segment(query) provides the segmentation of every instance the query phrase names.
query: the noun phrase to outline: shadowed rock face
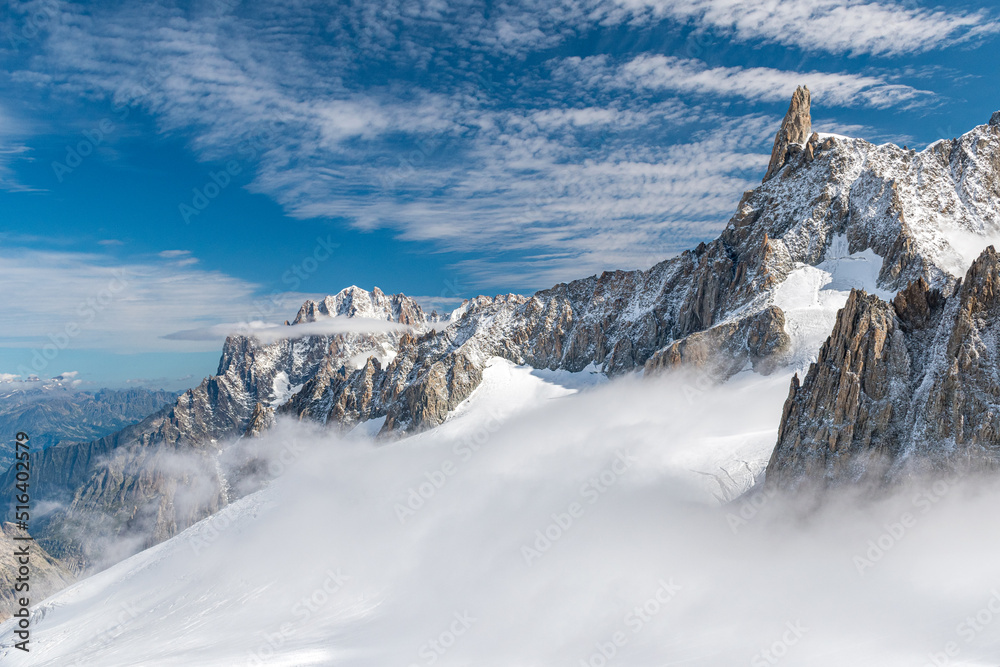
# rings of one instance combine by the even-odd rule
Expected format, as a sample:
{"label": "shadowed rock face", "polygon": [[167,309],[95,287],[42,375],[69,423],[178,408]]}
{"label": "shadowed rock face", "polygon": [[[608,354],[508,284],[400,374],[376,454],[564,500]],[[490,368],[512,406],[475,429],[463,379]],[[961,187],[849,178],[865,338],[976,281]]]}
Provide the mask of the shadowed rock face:
{"label": "shadowed rock face", "polygon": [[980,470],[994,468],[1000,460],[1000,284],[1000,261],[992,245],[972,264],[965,277],[947,296],[921,279],[899,294],[891,304],[856,290],[838,316],[837,325],[801,385],[795,377],[784,407],[777,443],[767,469],[768,484],[791,489],[806,482],[839,483],[866,480],[880,482],[934,469]]}
{"label": "shadowed rock face", "polygon": [[262,403],[258,401],[250,418],[249,423],[244,433],[245,437],[257,437],[274,425],[275,421],[275,415],[273,407],[267,407]]}
{"label": "shadowed rock face", "polygon": [[811,134],[811,97],[807,86],[799,86],[793,95],[790,105],[775,139],[768,168],[763,180],[766,181],[773,177],[786,163],[791,145],[805,145]]}
{"label": "shadowed rock face", "polygon": [[727,378],[739,371],[749,362],[753,370],[764,375],[770,374],[780,362],[780,353],[787,348],[790,339],[785,330],[785,319],[781,308],[771,306],[750,317],[718,325],[703,332],[692,334],[660,351],[647,361],[644,369],[646,373],[683,367],[699,369],[716,378]]}

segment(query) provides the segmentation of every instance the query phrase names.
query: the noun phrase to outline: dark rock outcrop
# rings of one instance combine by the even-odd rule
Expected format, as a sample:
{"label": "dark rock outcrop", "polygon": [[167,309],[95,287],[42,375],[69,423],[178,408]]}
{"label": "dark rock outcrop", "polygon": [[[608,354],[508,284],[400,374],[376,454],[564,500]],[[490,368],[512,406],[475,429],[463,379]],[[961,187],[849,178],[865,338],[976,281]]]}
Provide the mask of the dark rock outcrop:
{"label": "dark rock outcrop", "polygon": [[1000,258],[990,245],[971,266],[964,279],[947,295],[920,279],[898,295],[891,304],[861,292],[853,292],[846,306],[840,311],[835,328],[800,386],[796,376],[784,407],[777,443],[767,469],[767,483],[789,489],[805,483],[881,482],[937,469],[986,470],[1000,463],[1000,279]]}
{"label": "dark rock outcrop", "polygon": [[249,423],[244,433],[245,437],[257,437],[272,427],[275,422],[275,415],[274,408],[267,406],[258,401],[250,418]]}
{"label": "dark rock outcrop", "polygon": [[722,379],[729,377],[744,368],[748,362],[755,371],[765,375],[769,374],[777,367],[782,352],[787,349],[790,339],[785,330],[785,319],[781,308],[771,306],[750,317],[724,323],[702,332],[694,333],[658,352],[646,362],[644,369],[647,374],[663,370],[683,367],[700,369],[711,377]]}

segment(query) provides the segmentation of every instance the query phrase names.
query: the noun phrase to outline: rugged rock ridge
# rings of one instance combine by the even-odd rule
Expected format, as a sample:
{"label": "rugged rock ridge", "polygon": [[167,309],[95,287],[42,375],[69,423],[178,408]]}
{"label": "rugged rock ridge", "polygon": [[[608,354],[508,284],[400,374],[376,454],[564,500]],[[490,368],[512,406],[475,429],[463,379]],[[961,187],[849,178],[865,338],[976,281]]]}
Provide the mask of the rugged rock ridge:
{"label": "rugged rock ridge", "polygon": [[803,483],[837,483],[864,480],[881,481],[935,468],[984,470],[1000,464],[1000,291],[1000,258],[990,245],[971,266],[963,280],[943,293],[920,279],[898,295],[891,304],[855,290],[837,319],[837,325],[801,384],[796,376],[784,407],[778,440],[766,472],[768,484],[791,489]]}
{"label": "rugged rock ridge", "polygon": [[370,293],[356,286],[351,286],[332,296],[328,296],[320,302],[310,300],[305,302],[298,312],[292,324],[316,321],[320,318],[337,316],[365,318],[389,321],[416,327],[424,325],[428,320],[420,307],[416,302],[402,294],[386,295],[376,286]]}
{"label": "rugged rock ridge", "polygon": [[[921,153],[813,132],[800,152],[789,148],[808,131],[809,95],[801,88],[775,141],[785,146],[780,167],[759,187],[745,193],[721,236],[644,271],[613,271],[563,284],[530,295],[481,296],[463,303],[446,321],[431,321],[411,298],[351,287],[322,301],[303,304],[286,339],[268,343],[247,336],[230,336],[225,344],[217,373],[180,397],[175,405],[125,430],[92,443],[45,450],[35,463],[44,497],[57,505],[39,535],[57,555],[74,555],[83,566],[105,557],[94,551],[106,538],[128,536],[138,548],[170,536],[230,501],[226,470],[219,463],[219,451],[228,439],[260,433],[278,412],[343,428],[384,416],[384,433],[414,432],[439,423],[480,384],[485,363],[493,355],[533,367],[578,371],[590,367],[612,376],[644,369],[650,373],[680,364],[711,365],[721,378],[748,366],[765,374],[784,362],[789,340],[786,314],[773,302],[776,289],[796,268],[822,262],[836,237],[845,237],[852,253],[870,249],[883,258],[877,286],[894,292],[917,279],[936,289],[949,290],[963,259],[950,240],[955,234],[974,235],[1000,230],[1000,127],[982,125],[957,140],[938,142]],[[295,337],[295,327],[331,316],[379,319],[408,325],[410,331]],[[0,493],[13,482],[10,470],[0,481]],[[178,493],[197,478],[197,493]],[[181,454],[190,467],[172,465]]]}
{"label": "rugged rock ridge", "polygon": [[[218,465],[219,449],[226,441],[244,434],[254,435],[273,424],[274,407],[283,404],[324,365],[353,367],[373,355],[392,355],[402,332],[293,337],[262,345],[257,339],[239,335],[227,337],[216,375],[206,378],[200,385],[183,393],[174,403],[138,423],[93,442],[58,445],[33,454],[34,498],[56,508],[34,522],[38,538],[53,554],[77,569],[100,566],[168,538],[228,504],[226,471]],[[362,313],[364,317],[399,322],[399,318],[422,326],[426,319],[418,303],[404,296],[387,297],[377,290],[371,294],[354,287],[311,307],[319,314]],[[0,477],[0,488],[8,492],[16,481],[13,468]],[[124,551],[108,554],[105,545],[114,540]],[[303,321],[309,321],[309,302],[299,311]]]}

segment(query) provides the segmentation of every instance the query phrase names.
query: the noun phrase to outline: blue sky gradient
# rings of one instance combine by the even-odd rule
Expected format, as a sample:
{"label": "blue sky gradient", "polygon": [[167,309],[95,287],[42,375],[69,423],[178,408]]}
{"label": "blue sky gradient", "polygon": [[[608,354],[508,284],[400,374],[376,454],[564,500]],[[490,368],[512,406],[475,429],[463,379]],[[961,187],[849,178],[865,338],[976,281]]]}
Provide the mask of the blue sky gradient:
{"label": "blue sky gradient", "polygon": [[[578,2],[330,2],[78,3],[8,2],[0,18],[5,97],[0,102],[0,256],[6,288],[0,296],[0,376],[34,369],[43,377],[76,370],[87,384],[183,387],[214,371],[221,340],[166,340],[175,331],[254,319],[279,322],[294,315],[302,299],[336,292],[351,284],[410,294],[443,311],[475,293],[525,292],[613,268],[644,268],[718,234],[744,191],[760,182],[778,122],[797,83],[811,86],[815,129],[919,148],[986,122],[1000,104],[997,82],[1000,11],[985,2],[951,3],[787,0],[749,5],[731,0],[585,0]],[[107,293],[116,275],[123,275],[123,289]]]}

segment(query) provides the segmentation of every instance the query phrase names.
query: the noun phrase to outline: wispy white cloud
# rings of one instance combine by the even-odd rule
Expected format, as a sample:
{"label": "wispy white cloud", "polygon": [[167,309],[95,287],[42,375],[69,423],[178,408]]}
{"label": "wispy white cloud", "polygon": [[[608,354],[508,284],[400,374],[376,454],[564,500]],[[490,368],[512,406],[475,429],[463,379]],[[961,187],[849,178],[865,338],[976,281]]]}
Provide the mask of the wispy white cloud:
{"label": "wispy white cloud", "polygon": [[1000,31],[1000,23],[995,16],[984,10],[974,11],[953,10],[892,1],[846,0],[773,0],[769,2],[747,2],[740,0],[608,0],[599,4],[604,20],[611,22],[645,22],[666,19],[693,23],[703,28],[709,28],[741,41],[762,40],[806,50],[849,54],[894,55],[919,53],[965,43]]}
{"label": "wispy white cloud", "polygon": [[[250,188],[274,199],[292,216],[337,218],[362,229],[389,228],[403,239],[430,242],[440,250],[476,253],[480,257],[460,264],[466,275],[495,285],[487,270],[518,279],[509,287],[526,290],[588,270],[649,265],[720,229],[742,192],[760,177],[778,119],[752,114],[734,117],[719,109],[732,99],[766,102],[785,100],[796,83],[810,83],[818,104],[877,107],[912,104],[929,95],[904,83],[873,74],[796,72],[768,68],[710,67],[698,61],[646,54],[617,64],[602,58],[566,61],[550,81],[545,67],[521,69],[516,77],[489,63],[498,59],[512,63],[603,25],[665,21],[693,23],[745,40],[766,40],[835,52],[891,54],[947,46],[993,30],[996,24],[985,14],[922,10],[889,3],[846,2],[846,15],[826,0],[790,0],[749,7],[734,0],[552,2],[544,9],[514,0],[487,12],[475,2],[345,3],[333,11],[324,3],[302,2],[268,8],[220,5],[193,10],[167,2],[91,10],[75,4],[61,5],[38,58],[35,84],[75,96],[104,96],[151,112],[163,132],[184,134],[202,159],[234,159],[254,175]],[[372,62],[393,69],[371,78]],[[193,263],[195,258],[177,256],[174,264]]]}
{"label": "wispy white cloud", "polygon": [[[773,136],[772,119],[756,116],[718,120],[717,131],[697,134],[688,141],[667,146],[638,146],[628,140],[614,140],[614,134],[628,130],[612,123],[601,125],[606,145],[597,149],[569,136],[551,137],[534,123],[533,115],[509,115],[481,133],[467,157],[478,166],[467,170],[431,169],[403,170],[389,175],[387,192],[381,197],[333,197],[327,181],[306,178],[306,171],[296,173],[300,186],[284,204],[300,217],[355,217],[370,226],[394,226],[402,238],[433,242],[446,249],[494,257],[463,262],[459,271],[475,284],[496,281],[526,289],[548,286],[552,281],[579,277],[582,271],[646,267],[720,230],[742,192],[751,187],[768,161],[765,145]],[[361,170],[354,177],[379,178],[378,172]]]}
{"label": "wispy white cloud", "polygon": [[123,352],[216,350],[218,346],[202,342],[164,341],[161,334],[181,328],[192,328],[251,317],[255,311],[253,300],[257,286],[220,272],[199,270],[170,261],[119,262],[99,254],[30,250],[7,247],[0,257],[0,271],[4,276],[5,289],[0,292],[0,309],[5,315],[0,326],[0,346],[30,348],[43,352],[53,361],[63,349],[105,349]]}
{"label": "wispy white cloud", "polygon": [[15,177],[13,166],[17,160],[32,160],[31,150],[26,142],[29,132],[27,125],[22,121],[13,116],[5,107],[0,106],[0,189],[11,191],[33,191],[38,189],[27,186]]}
{"label": "wispy white cloud", "polygon": [[814,100],[817,104],[842,107],[861,106],[880,108],[931,99],[933,93],[902,84],[888,82],[880,77],[853,73],[799,72],[763,67],[710,67],[698,60],[659,55],[641,55],[621,64],[614,64],[608,56],[570,57],[557,68],[560,75],[577,79],[589,85],[613,89],[641,89],[730,98],[734,97],[763,102],[786,101],[798,85],[807,84],[814,92]]}

